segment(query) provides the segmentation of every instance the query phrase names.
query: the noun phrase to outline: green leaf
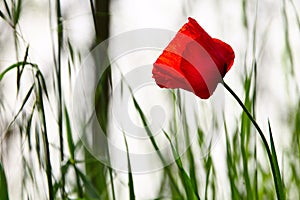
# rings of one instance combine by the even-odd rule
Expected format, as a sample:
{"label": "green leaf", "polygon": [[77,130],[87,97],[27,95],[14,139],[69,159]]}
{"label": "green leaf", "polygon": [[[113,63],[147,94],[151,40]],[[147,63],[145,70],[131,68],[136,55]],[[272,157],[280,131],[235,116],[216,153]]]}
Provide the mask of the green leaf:
{"label": "green leaf", "polygon": [[186,194],[188,199],[192,199],[190,200],[196,199],[200,199],[199,194],[198,196],[197,188],[195,188],[193,187],[193,183],[191,179],[185,170],[183,166],[183,164],[177,151],[172,143],[171,139],[165,131],[163,131],[165,135],[171,146],[174,158],[176,159],[175,161],[178,168],[179,168],[180,176],[182,182],[185,189]]}
{"label": "green leaf", "polygon": [[8,5],[6,0],[4,0],[4,3],[6,11],[9,17],[10,19],[11,17],[11,13]]}
{"label": "green leaf", "polygon": [[6,178],[4,170],[1,163],[0,164],[0,199],[3,200],[8,200],[9,198],[8,194],[8,190]]}
{"label": "green leaf", "polygon": [[129,192],[129,196],[130,200],[134,200],[135,198],[134,186],[133,182],[133,178],[131,170],[131,166],[129,152],[128,144],[126,138],[125,133],[123,133],[123,135],[125,143],[127,156],[128,168],[128,180]]}
{"label": "green leaf", "polygon": [[4,20],[6,21],[6,18],[2,11],[0,9],[0,17]]}
{"label": "green leaf", "polygon": [[30,152],[32,148],[31,141],[31,126],[34,113],[35,105],[34,103],[32,110],[32,111],[28,120],[27,121],[26,131],[26,135],[28,139],[27,138],[28,142],[28,145]]}
{"label": "green leaf", "polygon": [[19,20],[21,12],[21,4],[22,4],[21,0],[18,0],[17,3],[17,4],[14,11],[14,16],[13,23],[14,21],[14,26],[16,26]]}
{"label": "green leaf", "polygon": [[274,175],[276,180],[275,183],[276,188],[278,197],[278,199],[282,200],[285,199],[284,187],[280,172],[279,166],[278,163],[276,151],[272,134],[272,132],[269,120],[268,119],[268,123],[270,138],[270,143],[272,155],[272,159],[273,165],[275,169],[275,173]]}
{"label": "green leaf", "polygon": [[[151,143],[153,147],[156,151],[158,155],[158,156],[162,163],[166,163],[164,158],[160,151],[159,152],[159,148],[148,125],[148,122],[144,113],[142,110],[133,94],[131,87],[128,84],[128,86],[130,90],[135,108],[138,112],[143,124],[144,128],[146,131],[149,137]],[[166,169],[165,171],[169,178],[171,182],[171,184],[174,188],[174,190],[177,194],[181,196],[180,190],[179,189],[173,176],[173,175],[170,170]]]}
{"label": "green leaf", "polygon": [[89,180],[88,179],[78,168],[75,168],[76,171],[83,182],[85,186],[85,188],[87,191],[87,193],[91,195],[91,198],[100,199],[101,199],[99,194],[98,194],[97,190],[93,185],[91,181]]}
{"label": "green leaf", "polygon": [[67,138],[69,150],[72,162],[74,162],[75,158],[75,146],[73,140],[71,126],[68,112],[66,106],[64,106],[65,108],[64,110],[65,114],[65,118]]}
{"label": "green leaf", "polygon": [[36,76],[42,87],[43,91],[45,94],[47,99],[49,100],[48,92],[47,89],[45,79],[43,75],[40,70],[38,70]]}
{"label": "green leaf", "polygon": [[28,91],[24,99],[23,100],[22,104],[17,113],[14,117],[14,118],[10,123],[8,127],[10,127],[15,121],[23,109],[31,94],[34,88],[34,84],[33,84]]}
{"label": "green leaf", "polygon": [[21,76],[24,70],[26,61],[27,61],[29,48],[29,44],[26,48],[25,54],[23,60],[23,65],[22,63],[20,71],[18,66],[17,81],[17,92],[19,92],[20,84]]}
{"label": "green leaf", "polygon": [[13,69],[18,67],[21,66],[29,65],[30,66],[33,68],[37,69],[37,65],[32,63],[26,62],[18,62],[14,64],[5,69],[1,74],[0,72],[0,82],[5,75],[7,73]]}

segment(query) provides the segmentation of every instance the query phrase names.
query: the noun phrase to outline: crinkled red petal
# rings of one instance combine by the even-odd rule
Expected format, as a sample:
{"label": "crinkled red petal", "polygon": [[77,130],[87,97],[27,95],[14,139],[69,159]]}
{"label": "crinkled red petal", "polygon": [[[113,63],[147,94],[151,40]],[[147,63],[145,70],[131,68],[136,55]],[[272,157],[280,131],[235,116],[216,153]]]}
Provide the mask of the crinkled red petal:
{"label": "crinkled red petal", "polygon": [[169,44],[158,58],[154,64],[153,72],[153,77],[158,85],[161,87],[170,88],[181,88],[192,92],[201,98],[209,98],[214,91],[218,84],[232,66],[235,57],[234,52],[230,46],[220,40],[213,38],[193,19],[189,17],[189,22],[183,25],[174,38]]}

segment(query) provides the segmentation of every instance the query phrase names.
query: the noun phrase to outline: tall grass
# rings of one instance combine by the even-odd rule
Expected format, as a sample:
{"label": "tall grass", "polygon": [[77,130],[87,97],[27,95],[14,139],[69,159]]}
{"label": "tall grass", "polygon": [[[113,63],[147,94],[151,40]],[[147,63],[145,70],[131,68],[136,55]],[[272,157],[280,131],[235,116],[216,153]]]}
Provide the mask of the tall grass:
{"label": "tall grass", "polygon": [[[297,45],[293,43],[292,32],[300,36],[299,4],[292,0],[281,0],[281,26],[276,30],[281,31],[283,48],[281,55],[275,55],[281,58],[280,72],[286,77],[286,88],[287,108],[282,119],[282,126],[287,126],[287,132],[282,134],[275,128],[280,126],[267,118],[261,120],[262,115],[260,96],[262,92],[261,77],[266,76],[261,70],[264,64],[263,60],[265,55],[263,50],[268,44],[267,38],[271,33],[267,27],[261,31],[259,27],[263,19],[258,17],[262,9],[257,1],[236,1],[240,6],[241,18],[239,27],[243,30],[247,43],[245,52],[236,52],[238,59],[242,59],[243,66],[235,66],[243,73],[239,81],[242,89],[235,98],[242,97],[240,103],[244,105],[244,111],[238,109],[238,114],[230,118],[227,113],[223,113],[223,125],[219,124],[222,142],[216,144],[224,147],[223,155],[216,155],[211,142],[207,143],[209,136],[204,128],[205,124],[198,115],[196,125],[193,129],[186,111],[187,104],[184,100],[184,94],[177,90],[171,91],[171,103],[175,112],[180,111],[181,118],[174,116],[168,130],[162,130],[172,150],[173,163],[160,170],[160,179],[155,181],[158,189],[147,188],[147,183],[139,184],[132,170],[130,152],[131,146],[124,131],[123,136],[127,153],[126,161],[128,170],[125,184],[121,176],[124,172],[119,172],[103,164],[89,152],[78,138],[71,116],[70,107],[64,85],[65,79],[70,82],[74,79],[77,65],[81,63],[81,56],[66,32],[63,5],[61,0],[49,1],[49,19],[51,27],[52,68],[47,73],[41,70],[43,64],[31,59],[32,48],[22,36],[22,14],[29,11],[24,0],[3,0],[0,4],[0,26],[10,30],[12,34],[12,40],[1,46],[13,46],[14,61],[0,68],[0,199],[86,199],[141,199],[139,190],[151,190],[156,199],[282,199],[298,199],[300,192],[300,114],[299,77],[297,50]],[[110,0],[90,0],[90,20],[94,26],[93,42],[89,48],[91,50],[110,36]],[[95,98],[95,108],[99,122],[105,133],[110,134],[110,103],[112,96],[112,70],[108,68],[98,83]],[[149,127],[149,120],[141,103],[131,90],[135,110],[149,137],[149,142],[162,163],[166,162],[164,157],[159,151],[159,145]],[[196,130],[197,139],[182,157],[179,153],[180,142],[191,143],[190,135]],[[183,126],[184,141],[171,140],[171,136],[176,135],[179,126]],[[12,83],[7,89],[15,88],[13,103],[8,103],[6,83]],[[11,163],[12,156],[21,158],[21,170]],[[289,146],[285,149],[278,139],[287,135]],[[20,178],[16,180],[10,176],[16,170]],[[255,133],[259,123],[259,134],[263,135],[263,140]],[[225,163],[220,164],[220,156],[225,156]],[[226,101],[234,101],[230,96],[226,93]],[[50,138],[58,136],[57,144]],[[192,9],[193,0],[186,6]],[[260,121],[249,121],[249,116]],[[106,153],[110,155],[109,148],[105,145]],[[202,157],[206,147],[210,150]],[[92,145],[99,145],[95,138]],[[12,115],[10,105],[15,106]],[[53,117],[56,125],[50,125]],[[20,188],[13,186],[17,181]],[[267,142],[269,149],[264,149]],[[230,78],[239,77],[233,74]],[[126,197],[120,196],[127,192]],[[124,84],[126,88],[132,86]],[[92,139],[98,135],[91,135]],[[190,12],[185,10],[185,15]],[[232,86],[234,90],[239,88]],[[123,84],[126,80],[122,79]]]}

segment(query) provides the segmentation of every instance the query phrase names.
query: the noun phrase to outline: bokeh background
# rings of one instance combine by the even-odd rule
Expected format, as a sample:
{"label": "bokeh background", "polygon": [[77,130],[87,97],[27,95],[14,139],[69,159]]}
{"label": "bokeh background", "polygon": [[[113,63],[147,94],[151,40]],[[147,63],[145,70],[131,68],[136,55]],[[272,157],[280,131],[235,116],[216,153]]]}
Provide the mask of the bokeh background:
{"label": "bokeh background", "polygon": [[[104,40],[133,30],[146,28],[170,30],[176,33],[189,17],[193,17],[213,37],[218,38],[231,45],[236,54],[235,63],[224,79],[243,101],[254,116],[269,140],[268,120],[271,126],[280,167],[288,199],[299,199],[300,187],[299,157],[300,153],[300,98],[299,94],[300,74],[300,2],[296,0],[262,1],[246,0],[211,1],[197,0],[150,0],[111,0],[99,1],[59,0],[55,1],[19,0],[1,0],[0,5],[0,144],[1,182],[5,174],[9,199],[135,199],[197,199],[197,195],[202,199],[274,199],[276,194],[266,154],[260,138],[238,104],[224,88],[220,85],[211,99],[206,101],[194,98],[197,113],[183,115],[178,119],[168,118],[166,128],[170,135],[180,126],[187,140],[192,139],[192,144],[188,150],[169,166],[155,171],[136,174],[117,170],[104,165],[86,150],[79,137],[74,127],[72,116],[72,105],[77,76],[85,60],[90,54],[91,50]],[[101,125],[105,126],[110,138],[126,152],[137,153],[150,151],[153,144],[135,140],[127,135],[128,149],[125,144],[122,129],[114,129],[114,118],[109,114],[112,108],[107,104],[111,99],[109,87],[110,80],[113,88],[123,81],[122,76],[140,66],[153,63],[162,51],[143,49],[123,56],[111,64],[112,70],[103,78],[96,95],[96,110]],[[192,106],[183,100],[179,104],[180,96],[185,97],[191,95],[183,91],[164,91],[151,85],[154,92],[146,87],[139,87],[135,97],[148,118],[154,100],[171,110],[173,105],[183,113]],[[127,104],[132,121],[143,128],[141,116],[132,100]],[[223,108],[214,109],[214,102],[221,102]],[[213,138],[210,131],[212,127],[218,133]],[[221,114],[221,122],[214,117],[216,113]],[[0,195],[4,195],[4,185],[2,181]],[[118,48],[118,44],[109,48]],[[188,137],[196,134],[196,138]]]}

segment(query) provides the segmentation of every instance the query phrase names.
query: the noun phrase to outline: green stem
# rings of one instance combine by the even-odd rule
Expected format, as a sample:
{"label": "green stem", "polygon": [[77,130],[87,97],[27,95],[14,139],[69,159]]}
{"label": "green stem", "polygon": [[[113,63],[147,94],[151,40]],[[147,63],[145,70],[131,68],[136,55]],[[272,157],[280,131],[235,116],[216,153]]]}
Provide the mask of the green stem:
{"label": "green stem", "polygon": [[248,110],[240,99],[230,87],[223,81],[224,82],[222,82],[227,91],[232,95],[242,108],[252,123],[255,127],[259,134],[262,140],[264,145],[267,152],[268,157],[271,167],[271,169],[274,181],[277,197],[279,200],[283,200],[285,199],[284,194],[282,191],[282,188],[279,187],[283,186],[277,181],[282,178],[281,177],[280,172],[279,172],[278,176],[275,169],[275,164],[273,160],[269,145],[261,129],[254,118]]}
{"label": "green stem", "polygon": [[57,80],[58,97],[57,101],[58,105],[58,122],[59,134],[60,154],[61,175],[61,184],[62,182],[61,191],[61,195],[62,199],[66,199],[65,184],[65,175],[62,170],[64,159],[64,155],[63,134],[63,127],[62,102],[62,86],[61,82],[62,78],[61,73],[61,57],[63,38],[63,25],[62,21],[61,4],[60,0],[56,0],[56,20],[58,29],[57,32],[57,45],[58,43],[57,50],[56,76]]}

